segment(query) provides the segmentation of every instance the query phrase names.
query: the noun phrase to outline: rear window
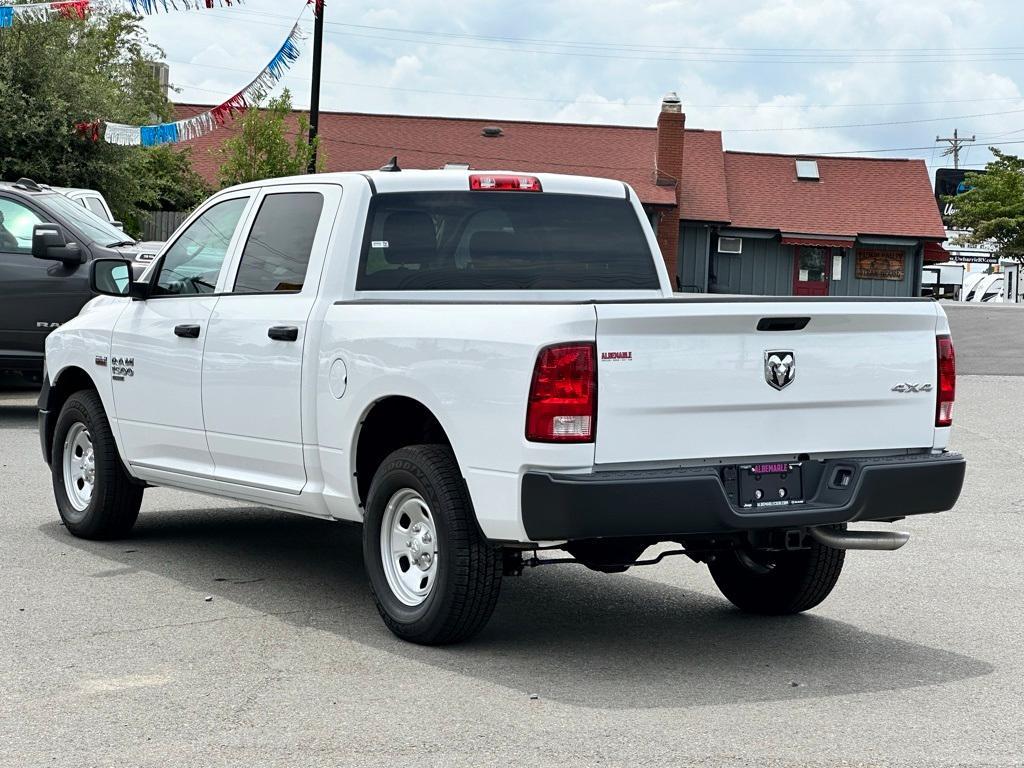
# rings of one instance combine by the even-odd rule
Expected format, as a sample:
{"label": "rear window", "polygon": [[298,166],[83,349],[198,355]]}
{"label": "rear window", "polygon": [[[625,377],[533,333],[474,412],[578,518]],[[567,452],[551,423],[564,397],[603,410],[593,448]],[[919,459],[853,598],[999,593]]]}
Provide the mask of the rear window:
{"label": "rear window", "polygon": [[371,205],[357,282],[357,290],[560,290],[659,289],[652,253],[632,205],[624,199],[542,193],[469,191],[465,192],[396,193],[376,195]]}

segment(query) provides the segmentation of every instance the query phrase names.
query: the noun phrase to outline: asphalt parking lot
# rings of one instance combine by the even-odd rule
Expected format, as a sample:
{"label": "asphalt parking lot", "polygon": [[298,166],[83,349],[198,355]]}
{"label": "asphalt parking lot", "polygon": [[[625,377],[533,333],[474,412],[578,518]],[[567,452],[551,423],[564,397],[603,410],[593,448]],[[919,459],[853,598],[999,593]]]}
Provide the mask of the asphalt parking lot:
{"label": "asphalt parking lot", "polygon": [[961,364],[954,444],[971,462],[964,494],[955,512],[905,521],[912,541],[898,553],[851,553],[837,590],[821,607],[806,615],[774,619],[743,617],[719,596],[705,568],[679,558],[621,575],[601,575],[574,565],[539,569],[506,581],[498,610],[484,634],[471,644],[445,649],[413,647],[391,637],[376,614],[362,572],[359,529],[162,489],[148,490],[134,538],[111,544],[72,539],[59,524],[35,430],[35,414],[23,392],[0,398],[0,766],[463,766],[504,765],[897,766],[1024,766],[1024,504],[1020,472],[1024,457],[1024,379],[1020,353],[1005,355],[1003,331],[986,334],[984,315],[952,312]]}

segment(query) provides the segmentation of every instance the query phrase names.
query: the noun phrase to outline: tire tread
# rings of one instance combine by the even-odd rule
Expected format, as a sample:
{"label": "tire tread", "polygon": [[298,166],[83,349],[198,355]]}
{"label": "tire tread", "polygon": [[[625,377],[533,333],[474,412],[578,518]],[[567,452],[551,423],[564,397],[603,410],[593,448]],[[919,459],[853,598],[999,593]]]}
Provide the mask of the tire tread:
{"label": "tire tread", "polygon": [[[447,446],[429,444],[410,446],[397,450],[385,459],[374,478],[368,497],[372,505],[383,477],[394,470],[403,470],[412,474],[436,493],[441,505],[441,509],[432,509],[435,515],[445,515],[449,537],[445,544],[453,554],[454,565],[449,575],[449,594],[434,596],[448,602],[438,616],[407,623],[394,619],[375,588],[373,594],[378,610],[388,628],[399,637],[422,644],[439,645],[463,641],[477,634],[489,620],[499,597],[503,567],[501,549],[487,541],[478,527],[469,494],[453,454]],[[379,533],[368,524],[365,531],[364,551],[368,568],[375,561],[371,556]]]}
{"label": "tire tread", "polygon": [[[76,536],[87,539],[104,540],[122,538],[128,534],[137,520],[144,489],[130,478],[123,466],[99,394],[92,390],[82,390],[72,395],[62,408],[56,428],[51,459],[52,478],[59,511],[67,529]],[[64,513],[63,466],[62,461],[63,435],[71,418],[86,424],[90,432],[96,457],[97,476],[93,500],[85,518],[78,522],[71,521]]]}

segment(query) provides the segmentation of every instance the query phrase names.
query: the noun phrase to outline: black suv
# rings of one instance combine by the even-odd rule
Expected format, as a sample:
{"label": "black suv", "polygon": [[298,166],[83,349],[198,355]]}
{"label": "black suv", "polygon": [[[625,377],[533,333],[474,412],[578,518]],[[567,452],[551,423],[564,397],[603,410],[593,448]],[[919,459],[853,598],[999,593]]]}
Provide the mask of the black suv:
{"label": "black suv", "polygon": [[63,195],[28,179],[22,179],[15,183],[0,182],[0,373],[15,372],[35,381],[40,379],[43,367],[45,337],[50,331],[77,315],[83,305],[95,296],[90,289],[88,263],[96,258],[113,257],[132,262],[137,254],[136,243],[114,226]]}

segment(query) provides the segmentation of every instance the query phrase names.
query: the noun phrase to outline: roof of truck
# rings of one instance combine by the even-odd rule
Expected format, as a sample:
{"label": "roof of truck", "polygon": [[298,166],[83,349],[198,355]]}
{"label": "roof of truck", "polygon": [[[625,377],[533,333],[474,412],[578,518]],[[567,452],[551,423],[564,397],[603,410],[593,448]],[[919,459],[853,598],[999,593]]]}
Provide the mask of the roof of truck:
{"label": "roof of truck", "polygon": [[534,172],[527,169],[511,170],[470,170],[459,168],[440,170],[425,170],[413,169],[396,171],[371,170],[359,172],[326,173],[278,178],[251,182],[230,188],[239,189],[284,185],[328,183],[355,179],[369,181],[376,191],[386,193],[428,191],[470,191],[470,176],[498,176],[533,177],[539,179],[542,192],[568,194],[581,194],[624,198],[636,196],[625,182],[606,178]]}

